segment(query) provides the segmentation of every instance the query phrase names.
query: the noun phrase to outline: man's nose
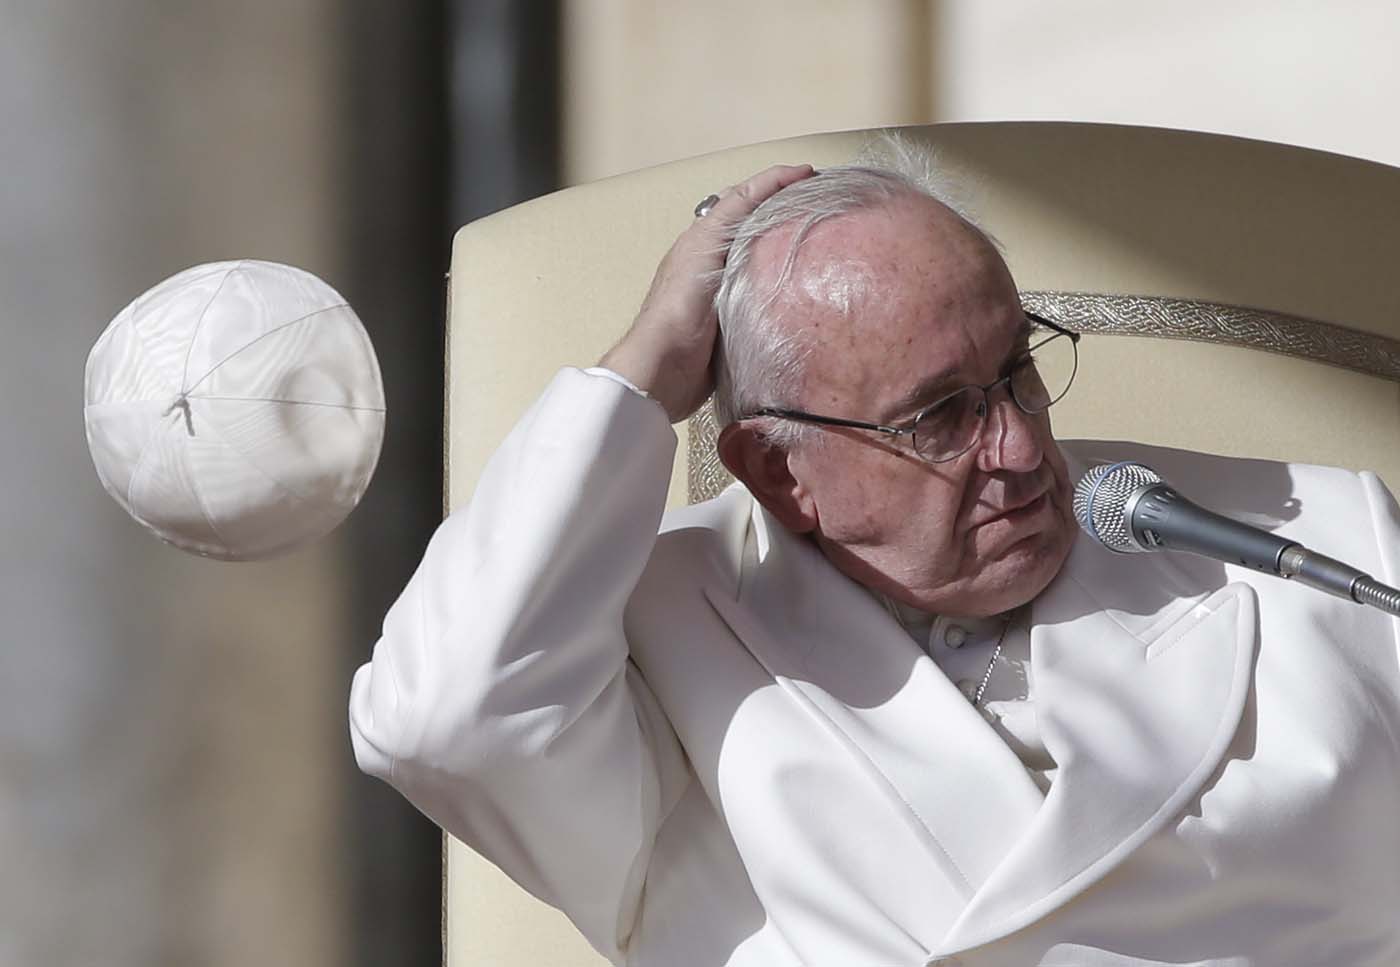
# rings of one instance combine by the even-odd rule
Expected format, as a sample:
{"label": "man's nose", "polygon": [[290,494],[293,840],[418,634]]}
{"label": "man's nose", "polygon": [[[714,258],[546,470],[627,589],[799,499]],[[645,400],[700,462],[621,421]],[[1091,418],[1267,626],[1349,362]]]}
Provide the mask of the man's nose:
{"label": "man's nose", "polygon": [[1016,405],[1005,387],[1000,387],[987,399],[988,411],[984,424],[978,459],[978,467],[985,472],[1000,470],[1016,472],[1029,472],[1039,467],[1044,457],[1041,421],[1043,417],[1026,413]]}

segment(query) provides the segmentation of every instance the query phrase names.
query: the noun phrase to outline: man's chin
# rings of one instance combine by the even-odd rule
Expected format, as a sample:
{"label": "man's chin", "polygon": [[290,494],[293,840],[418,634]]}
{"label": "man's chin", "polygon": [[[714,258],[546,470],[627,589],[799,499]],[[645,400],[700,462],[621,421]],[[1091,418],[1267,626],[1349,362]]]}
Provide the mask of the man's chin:
{"label": "man's chin", "polygon": [[984,565],[981,575],[987,587],[988,613],[1001,613],[1031,601],[1047,587],[1063,567],[1072,543],[1073,533],[1062,527],[1051,527],[1036,532],[1010,544]]}

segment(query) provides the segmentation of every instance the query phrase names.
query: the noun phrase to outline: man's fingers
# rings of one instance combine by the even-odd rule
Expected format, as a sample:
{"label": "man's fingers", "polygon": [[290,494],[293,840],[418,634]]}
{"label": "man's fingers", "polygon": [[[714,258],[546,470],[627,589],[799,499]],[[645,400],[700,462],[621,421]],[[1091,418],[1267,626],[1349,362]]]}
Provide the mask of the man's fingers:
{"label": "man's fingers", "polygon": [[717,200],[703,216],[697,217],[677,241],[667,259],[679,258],[689,263],[693,271],[699,265],[702,272],[722,265],[735,227],[751,214],[759,205],[782,189],[815,173],[811,164],[791,165],[773,165],[720,192]]}
{"label": "man's fingers", "polygon": [[716,331],[713,301],[714,270],[723,267],[733,228],[769,197],[786,186],[814,174],[811,165],[775,165],[723,191],[705,215],[696,218],[678,238],[659,265],[632,329],[604,358],[602,364],[624,376],[662,402],[674,422],[686,417],[698,407],[712,388],[711,362]]}
{"label": "man's fingers", "polygon": [[776,165],[762,171],[720,193],[719,200],[700,222],[707,222],[713,218],[717,222],[731,224],[743,219],[768,198],[783,188],[813,174],[814,170],[810,164],[798,165]]}

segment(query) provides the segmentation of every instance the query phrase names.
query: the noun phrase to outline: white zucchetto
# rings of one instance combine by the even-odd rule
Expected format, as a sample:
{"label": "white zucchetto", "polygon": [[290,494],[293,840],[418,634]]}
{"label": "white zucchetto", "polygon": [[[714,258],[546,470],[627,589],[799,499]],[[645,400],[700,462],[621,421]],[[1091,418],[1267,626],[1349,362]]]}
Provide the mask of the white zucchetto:
{"label": "white zucchetto", "polygon": [[88,357],[85,378],[85,419],[88,442],[99,477],[109,493],[136,520],[168,543],[195,553],[225,560],[251,560],[274,556],[327,534],[349,514],[366,490],[379,457],[385,426],[385,400],[376,356],[358,317],[339,294],[311,273],[276,263],[245,260],[195,266],[155,286],[126,307],[106,328]]}

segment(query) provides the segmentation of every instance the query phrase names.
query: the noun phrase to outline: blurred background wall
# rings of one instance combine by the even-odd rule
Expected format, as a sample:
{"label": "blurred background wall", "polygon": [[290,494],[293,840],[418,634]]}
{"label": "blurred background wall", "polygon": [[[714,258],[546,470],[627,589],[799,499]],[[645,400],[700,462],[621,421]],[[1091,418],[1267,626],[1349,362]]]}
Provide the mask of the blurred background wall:
{"label": "blurred background wall", "polygon": [[[392,792],[355,771],[346,736],[344,704],[350,675],[374,642],[379,619],[406,579],[440,513],[442,281],[454,208],[494,204],[480,188],[449,190],[451,38],[447,5],[439,0],[381,3],[305,0],[177,4],[145,0],[3,0],[0,4],[0,327],[0,395],[0,615],[0,965],[434,964],[439,958],[440,837]],[[86,453],[81,414],[83,359],[109,318],[148,287],[190,264],[244,256],[291,262],[323,276],[357,307],[378,350],[392,412],[380,467],[366,500],[334,538],[275,562],[233,566],[184,555],[150,539],[103,494]],[[553,186],[548,182],[492,184],[497,207]],[[511,84],[506,76],[479,85],[482,98],[504,100]]]}
{"label": "blurred background wall", "polygon": [[564,178],[572,183],[733,145],[809,132],[933,121],[1045,119],[1132,123],[1212,131],[1310,146],[1400,164],[1400,128],[1388,122],[1400,93],[1400,60],[1391,55],[1400,30],[1400,8],[1390,0],[1349,0],[1323,5],[1295,0],[1185,0],[1170,4],[1116,3],[1111,0],[995,0],[767,0],[759,4],[740,0],[565,0]]}
{"label": "blurred background wall", "polygon": [[[1384,0],[1146,4],[876,0],[650,0],[259,0],[178,4],[151,0],[0,0],[0,616],[0,965],[435,964],[439,958],[440,837],[389,790],[355,773],[343,722],[347,685],[440,514],[442,279],[454,225],[557,186],[740,143],[819,130],[942,120],[1048,118],[1170,125],[1282,140],[1400,164],[1400,129],[1389,123],[1400,95],[1400,67],[1391,55],[1400,9]],[[108,319],[152,284],[193,263],[244,256],[286,261],[320,274],[357,306],[381,357],[390,409],[385,454],[365,502],[334,538],[273,563],[234,566],[197,559],[157,544],[103,494],[87,456],[80,413],[82,361]]]}

